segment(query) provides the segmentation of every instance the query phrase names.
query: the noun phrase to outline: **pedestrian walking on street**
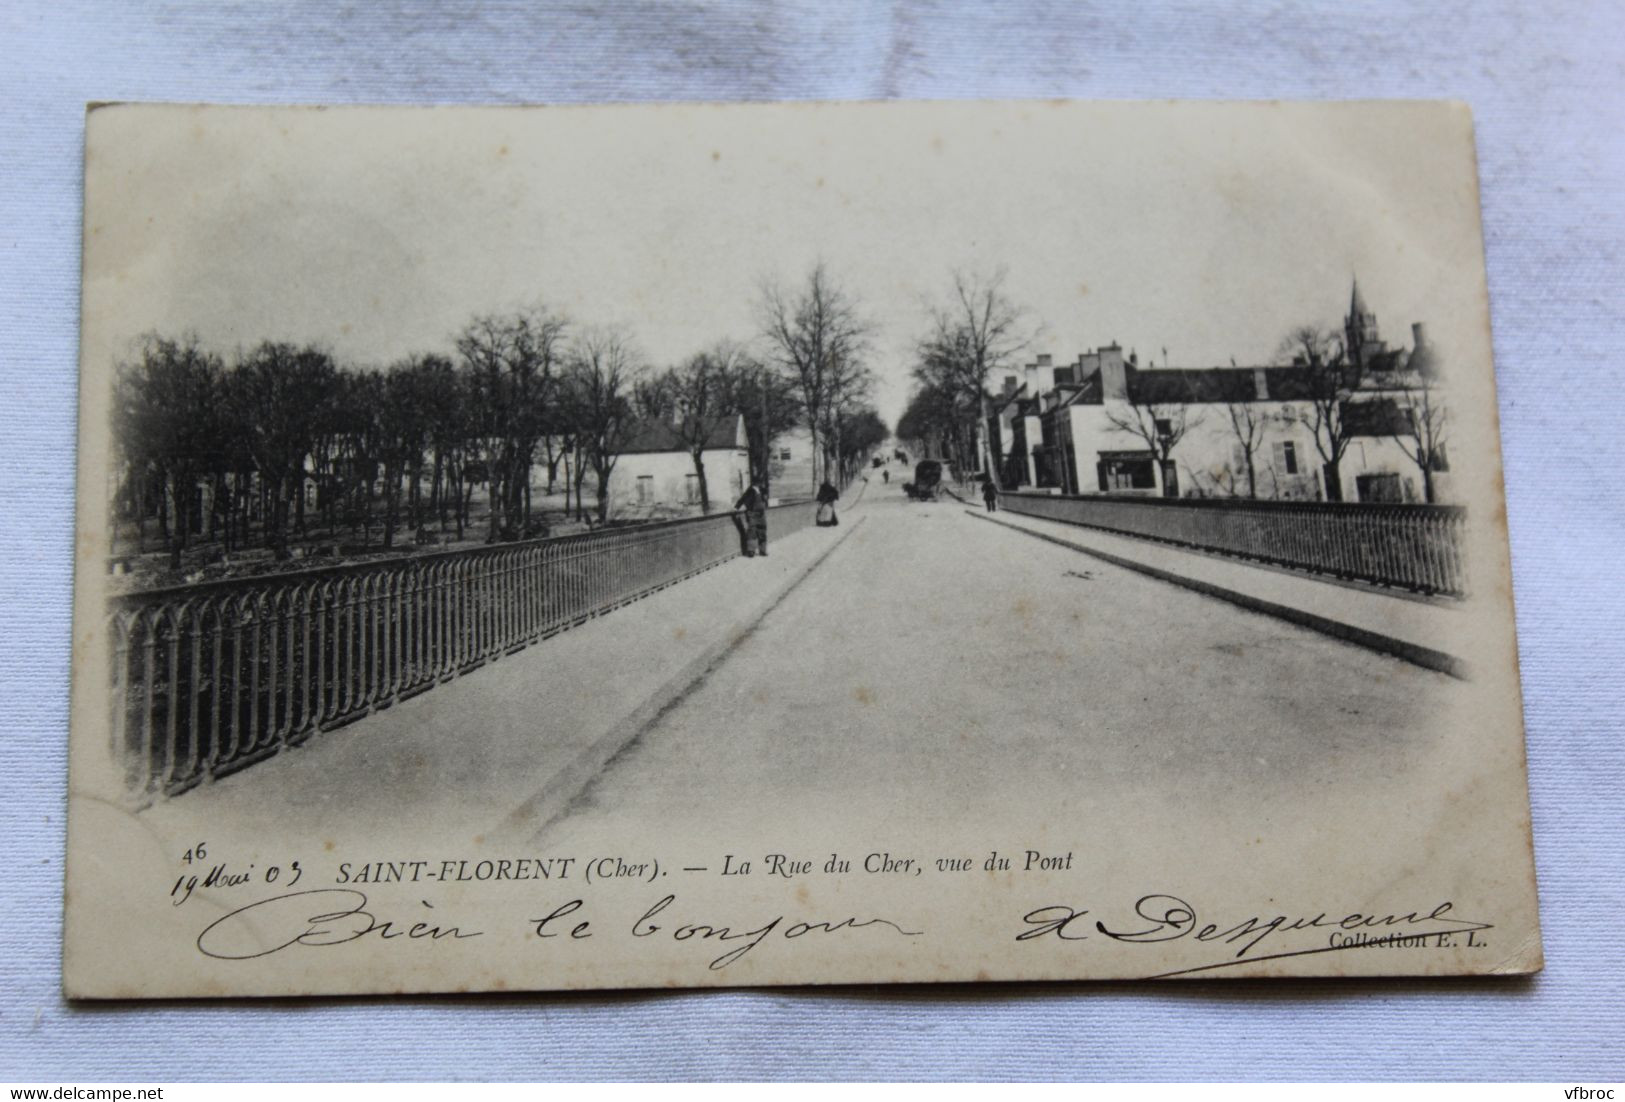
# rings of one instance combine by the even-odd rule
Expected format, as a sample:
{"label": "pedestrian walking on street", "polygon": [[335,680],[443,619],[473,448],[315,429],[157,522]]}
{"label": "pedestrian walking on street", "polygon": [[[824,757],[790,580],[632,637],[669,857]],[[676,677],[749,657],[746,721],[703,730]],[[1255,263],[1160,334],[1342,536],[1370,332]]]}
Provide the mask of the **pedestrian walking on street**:
{"label": "pedestrian walking on street", "polygon": [[835,511],[834,503],[839,497],[839,492],[826,478],[819,488],[816,499],[819,506],[815,520],[818,526],[831,527],[838,525],[838,518]]}
{"label": "pedestrian walking on street", "polygon": [[883,469],[883,484],[889,484],[889,469]]}
{"label": "pedestrian walking on street", "polygon": [[997,512],[998,488],[993,479],[985,478],[983,485],[983,494],[986,510],[990,512]]}
{"label": "pedestrian walking on street", "polygon": [[735,504],[734,509],[741,513],[743,518],[743,552],[746,558],[758,554],[767,556],[767,497],[760,487],[753,482]]}

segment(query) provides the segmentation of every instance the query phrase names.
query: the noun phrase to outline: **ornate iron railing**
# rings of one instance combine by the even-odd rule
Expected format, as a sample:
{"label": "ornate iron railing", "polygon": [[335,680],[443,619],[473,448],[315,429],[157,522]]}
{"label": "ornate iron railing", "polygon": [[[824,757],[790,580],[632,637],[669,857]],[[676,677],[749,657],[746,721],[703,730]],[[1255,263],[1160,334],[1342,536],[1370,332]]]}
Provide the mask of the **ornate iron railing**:
{"label": "ornate iron railing", "polygon": [[1013,512],[1339,577],[1430,594],[1462,595],[1468,586],[1461,547],[1466,510],[1455,506],[1139,497],[1005,493],[1000,504]]}
{"label": "ornate iron railing", "polygon": [[[728,513],[533,541],[130,594],[108,602],[112,664],[112,748],[132,803],[145,803],[254,763],[319,731],[333,729],[733,558],[741,552],[741,529],[734,515]],[[812,525],[814,506],[796,503],[769,510],[769,533],[775,539]]]}

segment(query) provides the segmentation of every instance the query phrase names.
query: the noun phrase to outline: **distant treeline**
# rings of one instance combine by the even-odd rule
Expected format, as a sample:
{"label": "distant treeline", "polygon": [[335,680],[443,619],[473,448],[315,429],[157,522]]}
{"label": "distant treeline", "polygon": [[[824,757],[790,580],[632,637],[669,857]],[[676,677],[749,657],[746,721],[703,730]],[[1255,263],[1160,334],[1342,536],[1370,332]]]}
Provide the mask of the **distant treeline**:
{"label": "distant treeline", "polygon": [[[316,527],[357,531],[389,548],[403,522],[412,532],[432,523],[461,537],[471,526],[476,487],[486,488],[486,540],[493,542],[543,534],[545,528],[531,501],[534,476],[544,467],[550,494],[564,487],[567,509],[582,519],[608,520],[610,479],[622,448],[641,424],[665,422],[703,475],[701,453],[719,417],[743,415],[753,477],[767,486],[773,440],[790,429],[805,429],[814,437],[815,478],[845,479],[890,433],[868,402],[872,376],[864,360],[868,344],[854,304],[819,267],[794,291],[763,287],[761,353],[726,339],[663,371],[650,368],[625,329],[580,327],[546,308],[473,318],[454,338],[452,354],[415,354],[382,369],[341,364],[322,347],[265,341],[227,359],[190,337],[147,336],[131,358],[117,365],[113,416],[116,518],[145,529],[154,520],[177,563],[194,533],[208,532],[229,550],[261,544],[286,557],[290,540]],[[590,480],[595,498],[590,514],[582,494]]]}

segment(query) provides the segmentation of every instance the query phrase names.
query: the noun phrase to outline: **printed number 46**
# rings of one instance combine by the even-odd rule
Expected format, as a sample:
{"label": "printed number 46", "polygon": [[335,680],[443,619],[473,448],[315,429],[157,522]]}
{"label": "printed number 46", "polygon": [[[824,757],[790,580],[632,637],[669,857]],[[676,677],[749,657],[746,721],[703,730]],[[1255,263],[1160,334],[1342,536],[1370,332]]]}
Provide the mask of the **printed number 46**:
{"label": "printed number 46", "polygon": [[201,842],[196,845],[184,853],[182,859],[183,864],[192,864],[194,861],[201,862],[206,859],[206,852],[205,843]]}

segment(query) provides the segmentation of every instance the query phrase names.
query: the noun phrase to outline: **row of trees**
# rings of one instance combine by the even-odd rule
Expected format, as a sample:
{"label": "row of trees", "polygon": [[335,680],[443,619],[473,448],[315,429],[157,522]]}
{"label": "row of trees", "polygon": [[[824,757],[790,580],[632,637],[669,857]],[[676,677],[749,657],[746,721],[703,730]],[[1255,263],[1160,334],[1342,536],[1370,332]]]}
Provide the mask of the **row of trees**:
{"label": "row of trees", "polygon": [[453,338],[454,354],[414,354],[382,370],[342,365],[322,347],[265,341],[227,360],[192,338],[148,337],[116,371],[113,422],[120,474],[115,505],[144,532],[154,516],[177,567],[194,529],[218,534],[228,551],[259,539],[279,557],[287,556],[290,539],[319,527],[378,535],[388,549],[402,523],[421,535],[431,522],[465,536],[477,487],[487,488],[486,539],[491,542],[541,534],[546,527],[532,499],[535,480],[544,469],[548,494],[564,488],[566,511],[589,520],[583,492],[591,474],[596,522],[609,519],[611,475],[628,441],[641,424],[670,424],[706,487],[703,452],[719,417],[744,415],[753,477],[767,488],[774,439],[803,426],[815,441],[814,487],[824,477],[843,480],[888,433],[870,405],[869,328],[856,301],[820,265],[797,287],[763,284],[756,347],[725,339],[660,372],[650,367],[625,328],[578,326],[547,308],[475,317]]}
{"label": "row of trees", "polygon": [[[115,375],[114,432],[124,472],[118,505],[142,527],[154,515],[177,564],[194,528],[219,533],[227,551],[249,544],[254,528],[280,558],[292,537],[314,526],[360,531],[367,540],[376,521],[386,549],[403,519],[414,530],[433,520],[464,535],[476,485],[489,487],[489,539],[536,531],[529,472],[544,455],[551,489],[563,465],[566,482],[579,488],[588,468],[605,472],[632,410],[621,393],[630,364],[625,337],[614,331],[585,332],[565,347],[561,319],[539,311],[473,320],[457,338],[458,361],[438,354],[412,356],[383,371],[341,365],[323,348],[265,341],[227,361],[190,338],[149,337]],[[314,485],[316,517],[307,516],[307,485]]]}

